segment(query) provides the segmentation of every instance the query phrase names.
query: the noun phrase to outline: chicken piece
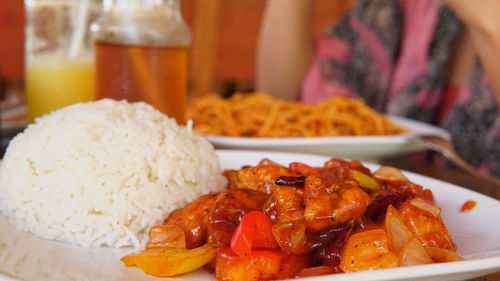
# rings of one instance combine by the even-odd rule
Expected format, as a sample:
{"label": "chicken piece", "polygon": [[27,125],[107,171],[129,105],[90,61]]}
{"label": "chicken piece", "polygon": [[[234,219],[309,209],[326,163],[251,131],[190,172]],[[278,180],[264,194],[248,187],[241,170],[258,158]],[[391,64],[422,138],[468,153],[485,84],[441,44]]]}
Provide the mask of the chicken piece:
{"label": "chicken piece", "polygon": [[232,189],[237,188],[236,184],[238,177],[239,170],[232,170],[228,169],[223,171],[223,175],[225,176],[228,181],[227,187],[228,189]]}
{"label": "chicken piece", "polygon": [[273,235],[282,250],[287,253],[301,255],[310,253],[312,250],[312,245],[310,237],[307,231],[307,225],[306,220],[302,219],[300,220],[291,221],[285,222],[279,222],[273,225],[272,229]]}
{"label": "chicken piece", "polygon": [[331,179],[336,180],[340,182],[345,180],[352,179],[348,171],[352,169],[357,170],[365,174],[370,175],[370,171],[368,168],[364,167],[362,163],[356,160],[347,161],[342,159],[332,158],[324,164],[322,171],[322,177],[326,179]]}
{"label": "chicken piece", "polygon": [[303,214],[304,210],[303,197],[303,191],[304,190],[292,187],[285,187],[283,186],[276,189],[263,207],[264,212],[275,222],[272,229],[273,235],[283,251],[294,254],[303,254],[311,252],[311,243],[306,231],[306,223]]}
{"label": "chicken piece", "polygon": [[318,232],[328,227],[338,225],[353,219],[360,218],[367,208],[370,198],[367,193],[357,186],[356,181],[345,181],[340,183],[333,180],[324,180],[316,176],[310,176],[306,178],[304,188],[304,197],[305,209],[304,216],[306,220],[308,230],[314,232]]}
{"label": "chicken piece", "polygon": [[446,226],[439,215],[440,209],[436,206],[430,203],[429,207],[426,209],[422,208],[425,204],[421,198],[416,198],[402,204],[398,209],[400,212],[405,224],[416,236],[423,245],[425,247],[434,247],[452,250],[456,250],[456,245],[452,238],[449,235]]}
{"label": "chicken piece", "polygon": [[224,245],[228,245],[230,243],[233,232],[240,222],[242,217],[247,213],[254,210],[262,210],[262,207],[268,199],[269,195],[265,193],[249,189],[229,189],[219,194],[212,208],[208,213],[206,219],[208,235],[208,242]]}
{"label": "chicken piece", "polygon": [[190,203],[185,207],[172,212],[165,221],[164,224],[172,224],[180,226],[184,230],[186,237],[186,248],[191,249],[200,246],[205,242],[206,234],[206,224],[204,221],[210,210],[214,204],[220,192],[214,192],[202,196]]}
{"label": "chicken piece", "polygon": [[237,171],[236,175],[232,172],[225,173],[230,183],[229,187],[236,188],[251,189],[270,194],[278,187],[274,182],[278,177],[283,176],[291,176],[292,174],[284,167],[276,165],[261,165],[259,166],[245,167]]}
{"label": "chicken piece", "polygon": [[276,189],[269,198],[263,207],[263,211],[270,217],[273,222],[284,222],[303,219],[304,206],[303,202],[304,200],[303,195],[304,193],[302,189],[291,187],[281,186]]}
{"label": "chicken piece", "polygon": [[398,261],[397,257],[393,252],[389,251],[387,235],[384,229],[374,229],[366,231],[359,232],[350,236],[347,241],[342,253],[342,259],[340,263],[340,268],[345,272],[354,272],[389,268],[398,266]]}
{"label": "chicken piece", "polygon": [[258,166],[283,166],[274,161],[269,159],[270,158],[263,158],[263,159],[259,161]]}

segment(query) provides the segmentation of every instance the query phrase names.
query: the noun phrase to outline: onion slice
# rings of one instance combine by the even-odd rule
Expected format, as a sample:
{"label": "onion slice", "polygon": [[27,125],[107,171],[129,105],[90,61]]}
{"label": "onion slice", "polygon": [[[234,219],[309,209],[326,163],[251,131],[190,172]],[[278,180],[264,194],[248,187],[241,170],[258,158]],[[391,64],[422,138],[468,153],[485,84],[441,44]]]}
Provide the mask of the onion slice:
{"label": "onion slice", "polygon": [[402,181],[409,182],[409,181],[399,169],[392,167],[386,166],[382,166],[376,171],[372,174],[373,177],[378,180],[393,181]]}
{"label": "onion slice", "polygon": [[409,266],[414,265],[429,264],[433,263],[433,258],[432,260],[430,256],[426,250],[414,235],[406,244],[398,255],[399,265],[402,266]]}
{"label": "onion slice", "polygon": [[387,209],[385,221],[385,227],[387,232],[389,249],[394,252],[397,253],[401,251],[409,241],[413,234],[405,225],[403,220],[397,209],[393,206],[389,205]]}
{"label": "onion slice", "polygon": [[421,209],[430,213],[436,217],[440,217],[441,211],[441,209],[435,205],[426,201],[426,200],[417,197],[409,201],[409,203],[416,207]]}

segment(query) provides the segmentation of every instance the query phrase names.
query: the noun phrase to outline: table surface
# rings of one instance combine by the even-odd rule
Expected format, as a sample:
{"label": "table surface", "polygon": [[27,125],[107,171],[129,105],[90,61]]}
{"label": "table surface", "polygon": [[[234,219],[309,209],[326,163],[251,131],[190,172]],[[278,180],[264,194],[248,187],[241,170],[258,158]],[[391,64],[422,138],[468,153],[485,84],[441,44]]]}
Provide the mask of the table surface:
{"label": "table surface", "polygon": [[[498,186],[475,177],[457,168],[445,167],[439,166],[428,161],[421,160],[421,157],[408,156],[402,157],[381,160],[379,164],[394,166],[407,171],[413,172],[441,180],[467,188],[497,199],[500,199],[500,186]],[[500,270],[499,272],[470,280],[471,281],[496,281],[500,280]],[[435,155],[434,154],[433,158],[440,157]]]}

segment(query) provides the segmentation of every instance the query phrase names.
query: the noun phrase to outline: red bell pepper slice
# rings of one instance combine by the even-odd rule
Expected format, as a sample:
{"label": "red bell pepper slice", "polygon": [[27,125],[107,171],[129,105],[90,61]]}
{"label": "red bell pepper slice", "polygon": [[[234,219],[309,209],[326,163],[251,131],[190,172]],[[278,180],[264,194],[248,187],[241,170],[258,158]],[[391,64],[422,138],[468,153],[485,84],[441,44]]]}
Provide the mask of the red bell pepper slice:
{"label": "red bell pepper slice", "polygon": [[253,249],[277,249],[279,246],[272,233],[272,223],[268,216],[264,213],[259,211],[251,211],[243,216],[241,222],[234,232],[231,241],[231,248],[233,252],[240,256],[246,256],[250,255]]}
{"label": "red bell pepper slice", "polygon": [[291,162],[290,164],[289,162],[288,170],[292,172],[298,173],[298,174],[306,176],[311,175],[318,175],[320,174],[319,170],[308,165],[300,162]]}

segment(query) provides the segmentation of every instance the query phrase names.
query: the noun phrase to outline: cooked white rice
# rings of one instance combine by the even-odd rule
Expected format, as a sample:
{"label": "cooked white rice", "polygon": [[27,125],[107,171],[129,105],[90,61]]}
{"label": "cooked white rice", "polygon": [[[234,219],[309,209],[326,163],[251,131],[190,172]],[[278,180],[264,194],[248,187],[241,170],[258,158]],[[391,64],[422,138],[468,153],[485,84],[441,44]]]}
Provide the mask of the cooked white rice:
{"label": "cooked white rice", "polygon": [[125,101],[101,100],[94,102],[77,104],[58,110],[38,119],[10,142],[0,169],[0,210],[17,228],[31,232],[40,237],[65,241],[86,247],[110,246],[115,247],[132,246],[139,248],[146,242],[148,230],[151,226],[162,222],[168,213],[205,193],[222,189],[226,184],[221,172],[218,159],[212,146],[204,139],[192,133],[190,126],[178,126],[174,119],[169,119],[146,103],[129,103]]}

